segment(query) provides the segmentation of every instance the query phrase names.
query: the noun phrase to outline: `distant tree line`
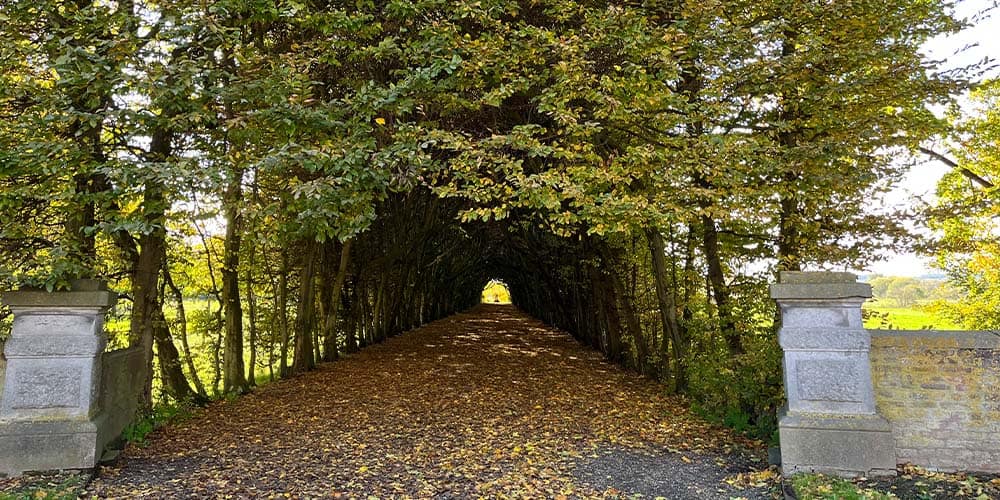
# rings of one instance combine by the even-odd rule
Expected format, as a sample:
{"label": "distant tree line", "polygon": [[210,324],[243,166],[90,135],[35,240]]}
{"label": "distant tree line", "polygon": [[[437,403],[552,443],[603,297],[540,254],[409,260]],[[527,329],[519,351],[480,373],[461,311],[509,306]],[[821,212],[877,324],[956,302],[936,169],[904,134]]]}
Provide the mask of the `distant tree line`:
{"label": "distant tree line", "polygon": [[872,286],[873,296],[880,304],[907,308],[936,301],[945,301],[952,302],[960,300],[963,296],[962,290],[945,279],[934,279],[876,275],[868,278],[868,283]]}

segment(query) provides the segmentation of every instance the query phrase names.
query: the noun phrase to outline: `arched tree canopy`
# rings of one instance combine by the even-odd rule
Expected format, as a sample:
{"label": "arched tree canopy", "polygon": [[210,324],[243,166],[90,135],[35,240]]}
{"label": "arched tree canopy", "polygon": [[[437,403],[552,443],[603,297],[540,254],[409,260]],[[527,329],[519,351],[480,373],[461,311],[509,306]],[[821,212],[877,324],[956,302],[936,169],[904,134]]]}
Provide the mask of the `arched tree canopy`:
{"label": "arched tree canopy", "polygon": [[[144,344],[152,371],[154,346],[165,389],[176,398],[207,395],[185,338],[190,327],[215,339],[214,385],[222,391],[244,391],[265,358],[281,372],[300,370],[477,303],[484,281],[496,277],[505,282],[521,308],[570,332],[617,360],[685,390],[692,384],[708,403],[761,415],[773,410],[777,380],[768,320],[773,312],[761,289],[771,271],[803,266],[860,264],[906,241],[901,219],[865,209],[903,173],[895,160],[947,126],[929,111],[966,85],[961,75],[942,73],[918,51],[922,41],[961,29],[944,1],[595,2],[578,0],[393,0],[377,2],[306,1],[118,2],[40,0],[0,6],[0,215],[4,286],[65,287],[75,278],[95,275],[115,281],[130,299],[129,342]],[[214,305],[185,316],[182,303],[191,296],[207,297]]]}

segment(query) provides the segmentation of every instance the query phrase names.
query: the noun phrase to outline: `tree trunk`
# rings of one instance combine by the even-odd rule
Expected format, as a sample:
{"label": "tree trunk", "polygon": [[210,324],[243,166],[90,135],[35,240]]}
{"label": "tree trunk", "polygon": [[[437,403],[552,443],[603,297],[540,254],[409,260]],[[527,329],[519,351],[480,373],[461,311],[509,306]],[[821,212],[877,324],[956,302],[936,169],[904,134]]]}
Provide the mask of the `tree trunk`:
{"label": "tree trunk", "polygon": [[635,348],[635,368],[645,374],[645,364],[648,359],[648,345],[642,331],[631,297],[618,271],[621,266],[616,265],[616,259],[612,249],[602,243],[597,246],[598,252],[605,267],[603,274],[604,278],[610,285],[610,303],[615,313],[612,317],[618,325],[617,330],[621,332],[622,316],[624,316],[624,325],[633,341]]}
{"label": "tree trunk", "polygon": [[165,391],[177,401],[191,401],[200,405],[207,403],[209,399],[192,390],[183,372],[179,353],[174,344],[161,307],[153,311],[152,333],[154,338],[162,382]]}
{"label": "tree trunk", "polygon": [[[667,266],[665,256],[665,246],[660,230],[648,226],[645,231],[650,250],[654,277],[655,288],[663,331],[662,353],[665,359],[668,355],[667,346],[667,338],[673,347],[674,369],[674,390],[683,393],[686,389],[686,375],[685,358],[687,346],[685,342],[681,337],[673,291],[669,287],[667,282],[668,278]],[[669,372],[669,363],[666,368]]]}
{"label": "tree trunk", "polygon": [[256,380],[257,348],[258,340],[257,315],[257,302],[253,287],[253,272],[255,264],[255,246],[251,243],[249,250],[248,260],[245,279],[246,285],[246,296],[248,305],[249,333],[249,345],[250,355],[247,380],[248,386],[256,386]]}
{"label": "tree trunk", "polygon": [[346,279],[347,271],[350,259],[350,253],[353,241],[349,239],[343,243],[340,254],[338,269],[333,283],[332,294],[328,306],[328,312],[325,316],[324,335],[325,341],[324,360],[329,361],[335,360],[339,356],[337,342],[339,333],[338,324],[342,290]]}
{"label": "tree trunk", "polygon": [[[146,183],[143,197],[144,219],[153,228],[139,237],[139,251],[131,254],[137,258],[132,267],[132,285],[133,307],[130,322],[130,344],[141,346],[145,360],[144,386],[139,398],[140,408],[151,409],[153,404],[152,384],[154,355],[153,351],[155,323],[162,313],[158,290],[159,274],[166,257],[164,218],[166,204],[161,186],[150,181]],[[155,129],[151,138],[149,160],[164,161],[171,155],[171,146],[172,134],[162,129]]]}
{"label": "tree trunk", "polygon": [[287,364],[290,339],[290,331],[287,311],[288,303],[288,284],[287,277],[289,270],[289,260],[288,255],[289,249],[286,248],[281,250],[281,262],[278,279],[277,309],[280,325],[279,325],[281,336],[279,367],[279,374],[283,377],[289,374],[289,369]]}
{"label": "tree trunk", "polygon": [[703,249],[708,267],[708,277],[713,297],[717,307],[720,329],[730,354],[735,355],[744,354],[744,349],[732,313],[728,287],[725,282],[725,278],[722,266],[718,238],[718,234],[715,221],[707,215],[702,215]]}
{"label": "tree trunk", "polygon": [[315,309],[314,300],[316,243],[309,240],[306,248],[300,282],[299,300],[297,306],[295,348],[292,372],[299,373],[314,369],[316,364],[313,349],[313,333]]}
{"label": "tree trunk", "polygon": [[198,394],[207,400],[207,393],[194,364],[188,340],[186,311],[181,290],[175,284],[169,271],[169,266],[164,266],[163,274],[166,285],[171,291],[176,303],[178,323],[180,329],[179,334],[184,355],[185,362],[192,382]]}
{"label": "tree trunk", "polygon": [[240,205],[243,201],[242,188],[243,169],[233,168],[223,199],[223,205],[226,222],[223,262],[221,267],[222,281],[222,298],[225,312],[224,329],[223,380],[223,393],[243,393],[248,389],[243,354],[243,313],[240,295],[239,279],[240,249],[242,241],[242,211]]}
{"label": "tree trunk", "polygon": [[345,348],[346,352],[352,354],[358,352],[359,348],[358,341],[358,334],[360,310],[359,298],[357,288],[357,280],[353,280],[350,294],[346,296],[345,310],[348,311],[348,322],[346,335]]}
{"label": "tree trunk", "polygon": [[618,274],[612,273],[609,277],[618,300],[613,304],[620,307],[619,318],[624,316],[624,324],[632,340],[635,347],[635,367],[641,374],[648,374],[647,369],[647,364],[649,356],[649,348],[648,343],[640,324],[633,302],[632,298]]}
{"label": "tree trunk", "polygon": [[[132,275],[132,287],[133,304],[130,325],[130,344],[140,345],[144,354],[145,378],[143,389],[140,395],[140,407],[148,409],[153,405],[152,384],[154,357],[153,348],[155,312],[158,308],[157,285],[160,266],[164,255],[163,240],[157,233],[161,231],[155,229],[139,238],[139,251]],[[147,189],[146,197],[155,196],[155,190]]]}

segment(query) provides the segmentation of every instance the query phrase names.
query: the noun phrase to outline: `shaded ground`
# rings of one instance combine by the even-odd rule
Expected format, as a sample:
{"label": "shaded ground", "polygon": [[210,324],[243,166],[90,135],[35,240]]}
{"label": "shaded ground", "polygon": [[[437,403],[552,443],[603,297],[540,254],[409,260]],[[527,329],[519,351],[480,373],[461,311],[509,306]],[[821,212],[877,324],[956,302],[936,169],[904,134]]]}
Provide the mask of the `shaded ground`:
{"label": "shaded ground", "polygon": [[909,465],[898,466],[896,477],[884,478],[873,478],[866,481],[853,481],[856,485],[895,495],[902,499],[944,499],[967,498],[982,500],[993,500],[1000,499],[1000,475],[968,473],[937,473]]}
{"label": "shaded ground", "polygon": [[690,414],[684,401],[663,396],[658,385],[603,362],[598,354],[581,347],[568,335],[548,328],[509,306],[482,306],[390,340],[306,375],[272,384],[234,401],[216,403],[189,419],[156,432],[146,448],[128,450],[118,466],[102,469],[87,493],[103,497],[279,496],[318,497],[418,497],[422,498],[660,496],[668,498],[770,498],[769,471],[753,474],[751,465],[761,459],[740,450],[744,442]]}

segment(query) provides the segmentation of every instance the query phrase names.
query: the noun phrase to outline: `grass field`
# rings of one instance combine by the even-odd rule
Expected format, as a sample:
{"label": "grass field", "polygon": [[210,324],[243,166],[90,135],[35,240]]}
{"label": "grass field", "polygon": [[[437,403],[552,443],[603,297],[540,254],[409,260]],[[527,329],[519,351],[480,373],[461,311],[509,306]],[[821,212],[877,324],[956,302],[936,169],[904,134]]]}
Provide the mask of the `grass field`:
{"label": "grass field", "polygon": [[875,314],[866,318],[865,327],[871,329],[890,329],[913,330],[925,329],[948,330],[961,330],[960,326],[947,319],[934,314],[919,307],[906,308],[882,306],[874,304],[865,304],[864,310]]}

